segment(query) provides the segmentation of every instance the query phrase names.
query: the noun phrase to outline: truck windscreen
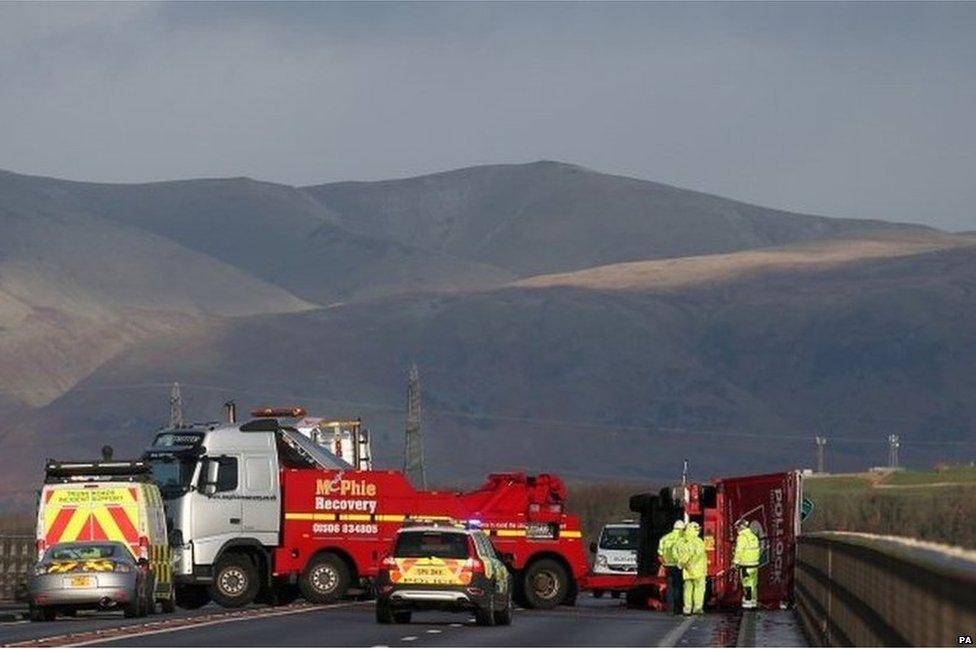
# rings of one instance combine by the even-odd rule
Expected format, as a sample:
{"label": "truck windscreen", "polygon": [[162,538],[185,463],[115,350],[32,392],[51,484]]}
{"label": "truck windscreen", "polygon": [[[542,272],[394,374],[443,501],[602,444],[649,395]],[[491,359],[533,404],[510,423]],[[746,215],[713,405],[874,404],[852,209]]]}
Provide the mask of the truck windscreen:
{"label": "truck windscreen", "polygon": [[146,455],[152,470],[153,477],[164,497],[169,495],[183,493],[189,489],[196,464],[196,459],[180,457],[174,454],[153,453]]}
{"label": "truck windscreen", "polygon": [[639,528],[635,527],[605,527],[599,545],[600,548],[610,550],[636,550],[639,546]]}

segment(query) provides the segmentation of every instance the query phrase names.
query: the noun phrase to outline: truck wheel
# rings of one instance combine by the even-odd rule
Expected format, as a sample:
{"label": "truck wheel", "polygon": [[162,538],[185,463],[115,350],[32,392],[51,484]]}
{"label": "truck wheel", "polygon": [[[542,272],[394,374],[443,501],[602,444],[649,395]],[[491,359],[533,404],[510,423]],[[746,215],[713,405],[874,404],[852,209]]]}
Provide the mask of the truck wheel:
{"label": "truck wheel", "polygon": [[529,607],[536,609],[551,609],[564,601],[570,589],[569,576],[565,568],[559,563],[552,559],[540,559],[529,566],[523,573],[523,583],[524,595]]}
{"label": "truck wheel", "polygon": [[226,608],[236,608],[244,606],[254,601],[260,587],[258,571],[253,562],[246,555],[230,552],[223,555],[217,562],[214,572],[214,580],[209,590],[211,598],[218,604]]}
{"label": "truck wheel", "polygon": [[175,602],[177,606],[183,609],[192,610],[198,609],[210,602],[210,597],[206,587],[197,585],[184,585],[186,586],[175,587]]}
{"label": "truck wheel", "polygon": [[333,553],[325,553],[312,559],[308,564],[299,581],[299,585],[303,596],[309,603],[324,604],[334,602],[345,596],[349,586],[350,578],[348,567],[342,559]]}

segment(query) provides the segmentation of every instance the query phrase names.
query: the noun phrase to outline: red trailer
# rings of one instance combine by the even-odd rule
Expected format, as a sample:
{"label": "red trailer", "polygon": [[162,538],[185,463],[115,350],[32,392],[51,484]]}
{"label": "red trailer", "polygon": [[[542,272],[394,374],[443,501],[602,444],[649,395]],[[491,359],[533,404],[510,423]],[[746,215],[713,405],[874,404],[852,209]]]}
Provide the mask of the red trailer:
{"label": "red trailer", "polygon": [[638,575],[630,578],[613,576],[590,577],[586,583],[591,588],[628,590],[628,601],[632,604],[661,609],[664,597],[665,579],[656,554],[657,544],[662,535],[670,531],[675,520],[684,516],[700,525],[708,556],[709,602],[714,607],[734,607],[739,605],[742,594],[738,574],[731,562],[739,520],[748,520],[760,538],[762,550],[759,592],[761,606],[768,608],[788,607],[793,602],[793,572],[796,542],[800,529],[800,506],[802,498],[801,473],[789,472],[712,480],[710,484],[693,483],[662,489],[658,494],[640,494],[631,498],[630,508],[641,515],[641,546],[638,559]]}

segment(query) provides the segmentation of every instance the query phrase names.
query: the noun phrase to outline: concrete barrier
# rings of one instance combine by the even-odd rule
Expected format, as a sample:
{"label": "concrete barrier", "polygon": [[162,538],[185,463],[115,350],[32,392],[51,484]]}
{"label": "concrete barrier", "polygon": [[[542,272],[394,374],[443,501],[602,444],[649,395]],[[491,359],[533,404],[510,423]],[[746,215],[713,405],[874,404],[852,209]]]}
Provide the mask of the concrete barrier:
{"label": "concrete barrier", "polygon": [[960,636],[976,637],[976,553],[957,548],[895,537],[843,532],[824,532],[801,536],[798,543],[796,570],[796,599],[799,616],[809,640],[820,646],[958,646]]}

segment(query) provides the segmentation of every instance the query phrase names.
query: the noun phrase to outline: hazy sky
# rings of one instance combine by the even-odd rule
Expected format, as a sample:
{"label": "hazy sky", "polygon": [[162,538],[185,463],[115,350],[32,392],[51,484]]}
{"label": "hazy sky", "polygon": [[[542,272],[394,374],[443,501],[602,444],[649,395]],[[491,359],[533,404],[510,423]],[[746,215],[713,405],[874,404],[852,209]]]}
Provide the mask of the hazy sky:
{"label": "hazy sky", "polygon": [[405,176],[475,164],[555,159],[702,190],[770,206],[831,215],[920,221],[951,229],[976,228],[976,3],[596,4],[0,4],[0,169],[86,180],[123,181],[242,175],[294,184]]}

